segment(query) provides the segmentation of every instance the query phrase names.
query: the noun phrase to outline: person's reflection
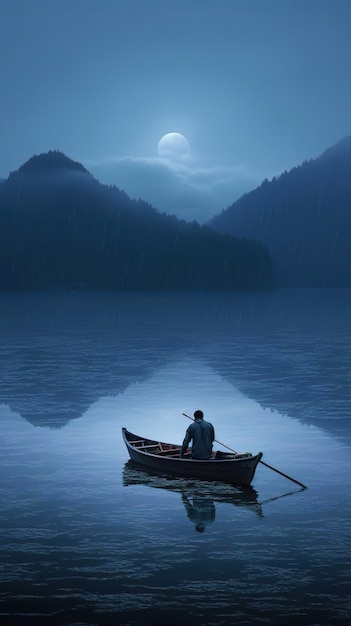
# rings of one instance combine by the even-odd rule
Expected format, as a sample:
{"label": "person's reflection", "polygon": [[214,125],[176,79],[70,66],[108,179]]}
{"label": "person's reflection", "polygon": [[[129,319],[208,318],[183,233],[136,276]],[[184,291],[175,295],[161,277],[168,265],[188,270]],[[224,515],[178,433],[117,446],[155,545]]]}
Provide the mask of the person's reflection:
{"label": "person's reflection", "polygon": [[186,510],[188,518],[195,524],[195,530],[198,532],[204,532],[206,526],[215,520],[215,506],[212,499],[201,497],[193,497],[191,502],[184,492],[182,494],[182,500]]}

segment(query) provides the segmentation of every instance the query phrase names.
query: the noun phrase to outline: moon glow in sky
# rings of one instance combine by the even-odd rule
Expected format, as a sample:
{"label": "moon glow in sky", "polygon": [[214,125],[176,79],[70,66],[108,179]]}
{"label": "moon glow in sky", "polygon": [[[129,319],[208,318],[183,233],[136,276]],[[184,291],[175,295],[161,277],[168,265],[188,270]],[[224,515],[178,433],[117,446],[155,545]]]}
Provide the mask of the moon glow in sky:
{"label": "moon glow in sky", "polygon": [[[103,184],[116,186],[132,198],[141,198],[159,210],[187,220],[204,223],[260,184],[318,156],[351,133],[350,113],[351,107],[351,1],[268,0],[252,3],[241,0],[207,0],[201,3],[196,0],[125,2],[69,0],[0,0],[0,72],[2,89],[0,100],[0,182],[34,155],[56,150],[81,163]],[[65,41],[64,55],[57,41]]]}
{"label": "moon glow in sky", "polygon": [[187,156],[190,154],[190,145],[186,137],[179,133],[175,132],[171,132],[164,135],[160,140],[158,144],[158,155],[163,158],[177,160]]}

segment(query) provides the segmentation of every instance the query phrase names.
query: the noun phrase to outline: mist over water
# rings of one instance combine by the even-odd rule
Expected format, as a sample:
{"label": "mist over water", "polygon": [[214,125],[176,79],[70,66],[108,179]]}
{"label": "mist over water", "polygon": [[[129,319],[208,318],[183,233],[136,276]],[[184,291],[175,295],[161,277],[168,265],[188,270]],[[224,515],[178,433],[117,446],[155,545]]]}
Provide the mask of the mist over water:
{"label": "mist over water", "polygon": [[[0,622],[7,624],[128,624],[188,623],[197,624],[346,624],[351,611],[348,593],[350,524],[349,486],[350,452],[351,291],[295,290],[255,294],[5,294],[0,295],[0,379],[0,520],[2,531],[0,541]],[[200,408],[214,425],[217,439],[239,451],[264,452],[263,460],[310,487],[304,490],[260,464],[250,490],[214,483],[155,476],[130,463],[121,435],[122,425],[140,435],[180,444],[189,421],[181,415]],[[205,532],[195,532],[198,519],[205,520]]]}

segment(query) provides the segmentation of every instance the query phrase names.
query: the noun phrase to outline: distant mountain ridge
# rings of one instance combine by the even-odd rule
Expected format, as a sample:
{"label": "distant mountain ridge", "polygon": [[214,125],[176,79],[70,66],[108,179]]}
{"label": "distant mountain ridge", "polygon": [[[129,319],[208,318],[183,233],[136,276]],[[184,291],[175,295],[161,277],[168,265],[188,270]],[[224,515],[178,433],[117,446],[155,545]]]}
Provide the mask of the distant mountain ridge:
{"label": "distant mountain ridge", "polygon": [[147,290],[253,289],[270,287],[274,284],[272,264],[266,248],[261,244],[215,233],[211,228],[181,221],[174,217],[159,213],[146,202],[132,200],[121,190],[101,184],[79,163],[55,150],[45,154],[35,155],[9,176],[0,186],[0,288],[9,290],[70,288],[79,289]]}
{"label": "distant mountain ridge", "polygon": [[82,164],[71,159],[59,151],[49,151],[47,154],[35,155],[19,167],[17,171],[10,174],[9,178],[24,174],[37,174],[41,175],[49,172],[53,172],[57,173],[62,172],[75,171],[90,175],[88,171]]}
{"label": "distant mountain ridge", "polygon": [[301,165],[270,180],[265,180],[259,187],[243,196],[220,214],[214,217],[208,224],[218,232],[233,234],[238,237],[247,237],[264,243],[268,248],[274,263],[278,285],[286,287],[351,287],[351,135],[324,151],[321,156],[313,160],[306,161]]}

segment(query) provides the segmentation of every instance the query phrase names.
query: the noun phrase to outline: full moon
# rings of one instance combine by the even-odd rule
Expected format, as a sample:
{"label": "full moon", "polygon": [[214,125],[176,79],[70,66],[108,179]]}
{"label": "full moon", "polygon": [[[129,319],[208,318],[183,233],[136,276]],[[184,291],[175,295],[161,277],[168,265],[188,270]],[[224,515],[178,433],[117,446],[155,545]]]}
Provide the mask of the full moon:
{"label": "full moon", "polygon": [[190,145],[186,137],[179,133],[175,132],[171,132],[164,135],[160,140],[158,144],[158,155],[163,158],[169,159],[176,160],[182,159],[190,154]]}

